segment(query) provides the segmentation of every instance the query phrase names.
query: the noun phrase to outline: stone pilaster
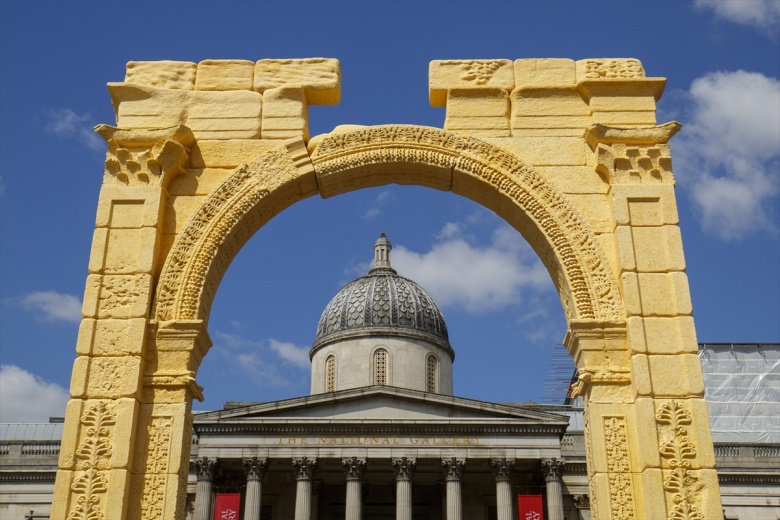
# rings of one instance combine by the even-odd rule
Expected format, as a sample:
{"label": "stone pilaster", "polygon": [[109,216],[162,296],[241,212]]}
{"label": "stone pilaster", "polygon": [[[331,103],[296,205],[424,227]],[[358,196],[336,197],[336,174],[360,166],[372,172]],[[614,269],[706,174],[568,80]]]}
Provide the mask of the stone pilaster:
{"label": "stone pilaster", "polygon": [[491,459],[490,464],[496,483],[497,511],[497,516],[498,520],[512,520],[513,516],[513,505],[511,485],[511,481],[515,463],[514,459],[508,460],[505,457],[500,459]]}
{"label": "stone pilaster", "polygon": [[412,494],[413,476],[416,470],[416,459],[412,458],[403,457],[391,460],[396,482],[396,520],[412,520]]}
{"label": "stone pilaster", "polygon": [[195,511],[193,520],[210,520],[212,504],[212,496],[213,480],[219,464],[219,459],[204,457],[194,461],[193,464],[197,478],[197,482],[195,504]]}
{"label": "stone pilaster", "polygon": [[454,457],[442,459],[442,468],[445,476],[446,486],[446,503],[447,507],[446,516],[447,520],[462,520],[462,505],[461,482],[462,475],[465,468],[466,460]]}
{"label": "stone pilaster", "polygon": [[345,520],[362,520],[362,480],[366,467],[366,460],[354,457],[341,460],[346,477],[346,511]]}
{"label": "stone pilaster", "polygon": [[260,520],[262,489],[262,484],[268,465],[268,459],[255,457],[242,460],[247,481],[246,494],[244,510],[244,520]]}
{"label": "stone pilaster", "polygon": [[565,460],[554,459],[544,459],[541,463],[542,471],[545,479],[547,500],[547,515],[549,520],[564,520],[564,516],[562,492],[562,475],[565,464]]}
{"label": "stone pilaster", "polygon": [[293,459],[292,464],[297,482],[296,491],[295,520],[311,520],[312,484],[313,477],[317,469],[317,459],[310,459],[306,457],[297,459]]}

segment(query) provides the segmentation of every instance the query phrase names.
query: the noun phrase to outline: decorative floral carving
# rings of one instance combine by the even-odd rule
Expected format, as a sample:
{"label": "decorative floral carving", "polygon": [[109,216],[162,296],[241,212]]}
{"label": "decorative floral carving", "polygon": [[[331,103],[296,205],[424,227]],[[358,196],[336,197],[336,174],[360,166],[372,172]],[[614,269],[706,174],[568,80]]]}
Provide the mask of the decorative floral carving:
{"label": "decorative floral carving", "polygon": [[80,421],[85,435],[76,452],[76,476],[71,485],[71,489],[76,499],[75,506],[68,515],[68,520],[103,520],[105,509],[102,499],[108,488],[107,472],[112,451],[111,445],[114,427],[116,423],[116,414],[112,405],[102,402],[88,406]]}
{"label": "decorative floral carving", "polygon": [[253,458],[247,458],[243,460],[243,467],[247,480],[254,480],[263,481],[269,463],[267,458],[251,457]]}
{"label": "decorative floral carving", "polygon": [[442,459],[442,468],[446,481],[460,480],[465,469],[466,459],[459,459],[455,457]]}
{"label": "decorative floral carving", "polygon": [[630,147],[620,144],[609,146],[600,143],[596,150],[597,162],[596,171],[602,175],[606,181],[612,184],[674,184],[674,179],[672,170],[669,144],[659,144],[654,146]]}
{"label": "decorative floral carving", "polygon": [[553,458],[551,459],[543,459],[541,462],[541,469],[546,481],[561,480],[566,461],[562,459]]}
{"label": "decorative floral carving", "polygon": [[166,488],[166,475],[168,468],[171,438],[171,431],[174,420],[170,417],[153,417],[147,428],[147,435],[148,441],[145,469],[143,497],[141,504],[141,512],[142,518],[152,520],[163,516]]}
{"label": "decorative floral carving", "polygon": [[500,481],[507,482],[511,481],[512,476],[514,469],[515,460],[513,459],[507,460],[505,457],[500,459],[490,459],[489,464],[495,479],[498,483]]}
{"label": "decorative floral carving", "polygon": [[[571,318],[621,320],[624,315],[614,275],[595,236],[576,209],[544,179],[510,153],[475,138],[465,139],[440,129],[401,125],[364,128],[347,133],[333,134],[324,139],[313,152],[312,159],[320,179],[362,166],[377,166],[388,163],[409,162],[463,171],[481,179],[509,198],[535,222],[550,248],[550,254],[541,258],[561,287],[568,287],[573,306],[565,305]],[[570,297],[562,289],[562,300]],[[566,273],[563,279],[557,274],[562,271]]]}
{"label": "decorative floral carving", "polygon": [[116,128],[108,125],[98,125],[94,130],[108,142],[108,151],[106,157],[104,182],[136,187],[141,186],[166,186],[173,176],[183,173],[189,159],[189,147],[195,139],[187,127],[179,126],[169,128],[133,130]]}
{"label": "decorative floral carving", "polygon": [[702,486],[691,467],[691,462],[696,456],[696,449],[689,437],[687,428],[692,422],[692,417],[689,411],[678,401],[672,401],[664,404],[656,413],[656,421],[658,425],[660,445],[659,452],[670,469],[665,471],[664,489],[668,492],[673,494],[674,509],[669,513],[668,520],[703,520],[704,516],[698,508],[698,494]]}
{"label": "decorative floral carving", "polygon": [[610,60],[587,60],[585,66],[586,71],[585,76],[586,79],[618,79],[644,77],[645,73],[641,62],[635,59],[612,59]]}
{"label": "decorative floral carving", "polygon": [[342,466],[347,480],[361,480],[366,470],[366,460],[353,457],[342,459]]}
{"label": "decorative floral carving", "polygon": [[463,68],[464,72],[460,79],[471,81],[478,85],[483,85],[487,83],[496,71],[500,68],[501,64],[497,61],[481,60],[473,60],[462,63],[461,67]]}
{"label": "decorative floral carving", "polygon": [[312,480],[318,467],[318,463],[316,458],[311,459],[306,457],[296,459],[292,459],[293,469],[297,480]]}
{"label": "decorative floral carving", "polygon": [[201,457],[203,458],[196,459],[192,462],[192,466],[195,471],[198,480],[212,481],[217,471],[219,464],[219,460],[215,458]]}
{"label": "decorative floral carving", "polygon": [[416,459],[412,458],[403,457],[398,459],[393,459],[391,462],[396,480],[411,480],[416,470]]}
{"label": "decorative floral carving", "polygon": [[627,432],[625,416],[604,416],[603,421],[603,428],[610,495],[611,519],[635,519],[635,512],[631,482]]}

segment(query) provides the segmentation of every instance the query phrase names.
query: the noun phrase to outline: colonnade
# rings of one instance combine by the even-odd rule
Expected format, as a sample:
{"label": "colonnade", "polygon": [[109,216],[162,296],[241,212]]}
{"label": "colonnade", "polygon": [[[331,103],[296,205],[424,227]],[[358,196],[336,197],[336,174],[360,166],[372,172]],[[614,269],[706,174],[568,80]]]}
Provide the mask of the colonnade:
{"label": "colonnade", "polygon": [[[292,467],[296,481],[295,520],[312,520],[312,494],[314,477],[318,468],[317,458],[293,458]],[[396,486],[396,520],[412,520],[412,488],[417,462],[414,458],[400,457],[391,460]],[[461,483],[466,464],[465,458],[450,457],[442,459],[441,463],[446,485],[446,520],[463,520],[463,507]],[[362,509],[363,503],[361,491],[367,463],[366,459],[352,457],[341,460],[346,479],[346,520],[363,520]],[[268,459],[255,457],[242,460],[247,481],[244,514],[244,520],[260,520],[262,484],[268,465]],[[193,462],[197,480],[194,520],[210,520],[212,505],[212,485],[219,459],[203,457]],[[497,520],[509,520],[513,519],[514,503],[511,482],[515,460],[503,458],[489,461],[496,484]],[[561,476],[566,461],[555,459],[546,459],[541,462],[545,479],[547,499],[547,513],[549,520],[564,520]]]}

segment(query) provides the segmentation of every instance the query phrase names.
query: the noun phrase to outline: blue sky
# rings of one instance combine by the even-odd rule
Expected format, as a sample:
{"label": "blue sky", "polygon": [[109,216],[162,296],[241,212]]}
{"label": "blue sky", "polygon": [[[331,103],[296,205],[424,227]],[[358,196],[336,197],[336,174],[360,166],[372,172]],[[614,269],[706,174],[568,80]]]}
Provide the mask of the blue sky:
{"label": "blue sky", "polygon": [[[310,108],[311,135],[323,133],[340,124],[408,123],[442,127],[444,111],[428,104],[427,69],[432,59],[559,57],[635,57],[642,61],[648,76],[668,77],[666,92],[659,104],[659,123],[675,118],[686,125],[672,142],[680,218],[699,340],[703,342],[780,342],[780,82],[780,0],[752,0],[624,2],[549,1],[481,2],[0,2],[0,397],[0,421],[45,421],[49,415],[61,415],[72,364],[106,145],[90,131],[95,124],[115,122],[105,83],[123,80],[126,61],[140,60],[250,59],[324,56],[341,60],[343,100],[339,106]],[[385,231],[394,245],[394,266],[429,290],[445,313],[455,351],[455,394],[491,401],[538,400],[552,351],[566,333],[562,312],[549,277],[520,237],[491,212],[452,194],[411,187],[386,186],[324,200],[316,196],[291,207],[259,231],[231,265],[216,298],[209,326],[214,343],[197,376],[208,398],[196,408],[213,410],[228,400],[272,400],[309,393],[307,355],[321,310],[344,283],[366,272],[376,236]]]}

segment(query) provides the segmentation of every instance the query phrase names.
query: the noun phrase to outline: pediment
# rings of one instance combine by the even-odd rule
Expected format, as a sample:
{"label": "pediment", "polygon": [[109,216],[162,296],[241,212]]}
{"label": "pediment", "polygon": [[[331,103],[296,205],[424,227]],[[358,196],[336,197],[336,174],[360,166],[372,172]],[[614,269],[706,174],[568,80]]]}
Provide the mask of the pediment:
{"label": "pediment", "polygon": [[415,422],[419,421],[482,422],[508,422],[515,424],[558,426],[566,427],[569,417],[540,410],[529,406],[501,404],[385,386],[374,386],[271,402],[255,403],[242,403],[217,411],[197,413],[194,419],[195,424],[225,423],[245,423],[301,420],[305,422],[322,420],[335,421],[343,420],[348,422],[357,420]]}

